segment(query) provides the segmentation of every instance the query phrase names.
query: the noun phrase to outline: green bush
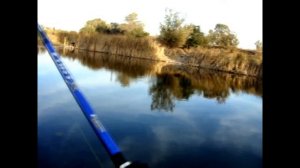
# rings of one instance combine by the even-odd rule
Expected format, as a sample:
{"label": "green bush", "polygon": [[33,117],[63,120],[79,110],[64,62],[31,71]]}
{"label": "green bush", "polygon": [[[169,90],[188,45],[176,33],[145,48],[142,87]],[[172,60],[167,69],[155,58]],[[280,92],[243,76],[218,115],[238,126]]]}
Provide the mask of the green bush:
{"label": "green bush", "polygon": [[177,47],[183,47],[186,42],[187,39],[192,31],[191,27],[187,26],[183,27],[182,25],[184,21],[184,19],[179,17],[179,16],[178,12],[174,13],[171,9],[167,9],[166,12],[167,13],[165,17],[165,23],[160,25],[160,34],[158,38],[161,43],[167,46],[172,48]]}

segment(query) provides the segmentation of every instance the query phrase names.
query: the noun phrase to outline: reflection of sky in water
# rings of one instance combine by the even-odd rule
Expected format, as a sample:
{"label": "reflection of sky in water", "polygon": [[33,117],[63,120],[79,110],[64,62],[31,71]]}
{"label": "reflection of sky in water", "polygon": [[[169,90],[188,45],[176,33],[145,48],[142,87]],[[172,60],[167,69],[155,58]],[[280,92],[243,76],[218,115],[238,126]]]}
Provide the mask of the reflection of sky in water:
{"label": "reflection of sky in water", "polygon": [[[91,70],[77,62],[63,57],[63,61],[77,82],[82,91],[91,104],[100,119],[124,152],[125,156],[130,160],[139,160],[148,163],[150,167],[189,167],[256,168],[261,167],[262,147],[262,101],[259,97],[243,93],[229,95],[224,104],[218,104],[215,99],[207,99],[194,93],[187,101],[175,100],[175,107],[173,112],[150,111],[151,99],[149,92],[150,79],[146,77],[140,78],[131,83],[129,87],[123,87],[116,79],[116,73],[105,69]],[[111,167],[112,165],[102,146],[98,141],[68,89],[47,53],[38,57],[38,133],[39,161],[40,167],[76,167]]]}

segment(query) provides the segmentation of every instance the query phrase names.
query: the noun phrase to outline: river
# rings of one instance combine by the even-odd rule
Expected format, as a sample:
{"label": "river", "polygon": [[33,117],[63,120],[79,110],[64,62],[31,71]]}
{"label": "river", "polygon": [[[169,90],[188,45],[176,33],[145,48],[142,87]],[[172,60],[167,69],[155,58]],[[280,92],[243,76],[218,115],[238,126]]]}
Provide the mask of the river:
{"label": "river", "polygon": [[[62,60],[76,81],[78,86],[92,106],[103,124],[119,146],[128,160],[136,160],[146,163],[152,168],[262,168],[262,82],[256,78],[200,69],[170,65],[163,62],[158,63],[154,61],[82,51],[71,51],[59,50]],[[38,164],[40,168],[72,168],[76,167],[85,168],[105,168],[114,167],[104,148],[97,138],[71,94],[47,52],[44,48],[39,48],[38,58]]]}

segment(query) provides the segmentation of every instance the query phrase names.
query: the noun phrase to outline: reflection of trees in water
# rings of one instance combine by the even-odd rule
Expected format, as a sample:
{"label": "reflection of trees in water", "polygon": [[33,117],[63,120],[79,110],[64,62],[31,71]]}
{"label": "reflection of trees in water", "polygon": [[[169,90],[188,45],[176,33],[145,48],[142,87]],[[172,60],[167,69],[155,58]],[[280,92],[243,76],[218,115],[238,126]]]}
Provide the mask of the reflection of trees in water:
{"label": "reflection of trees in water", "polygon": [[218,72],[200,69],[186,68],[181,67],[183,66],[177,66],[172,65],[163,67],[161,74],[156,75],[156,79],[152,81],[152,85],[150,88],[150,95],[152,95],[152,99],[151,110],[157,109],[159,110],[172,111],[175,106],[174,102],[176,98],[176,100],[187,99],[194,94],[197,94],[209,99],[215,99],[219,103],[225,103],[231,92],[236,93],[240,92],[244,92],[257,95],[258,96],[262,96],[262,89],[261,80],[254,78],[243,76],[236,76],[236,75]]}
{"label": "reflection of trees in water", "polygon": [[103,53],[96,52],[80,51],[76,50],[76,51],[72,53],[68,51],[61,55],[72,59],[77,59],[84,65],[92,69],[96,70],[104,68],[113,71],[117,74],[117,76],[116,80],[120,82],[122,86],[129,86],[131,82],[138,78],[146,75],[151,73],[152,70],[154,65],[155,65],[153,61],[146,60],[133,58],[132,57],[112,55]]}
{"label": "reflection of trees in water", "polygon": [[189,99],[192,94],[197,94],[210,99],[214,99],[219,103],[225,103],[230,93],[236,93],[243,92],[249,94],[253,94],[260,97],[262,96],[262,81],[256,78],[245,76],[239,76],[232,74],[221,72],[189,67],[174,65],[165,65],[159,70],[155,69],[156,62],[140,59],[128,57],[112,55],[100,53],[81,51],[76,51],[72,53],[66,51],[62,56],[73,59],[77,59],[84,65],[96,70],[103,68],[108,69],[117,74],[116,80],[121,83],[122,86],[129,86],[131,82],[142,76],[149,75],[154,76],[148,93],[152,96],[151,110],[156,110],[173,111],[175,106],[175,100]]}
{"label": "reflection of trees in water", "polygon": [[160,78],[157,78],[156,83],[150,87],[149,91],[152,96],[151,110],[156,110],[154,109],[169,111],[173,111],[173,109],[175,106],[174,101],[173,103],[173,98],[171,90],[168,86],[172,85],[172,78],[169,77],[171,76],[165,75],[161,75]]}
{"label": "reflection of trees in water", "polygon": [[184,76],[177,74],[169,74],[165,73],[163,74],[158,74],[154,80],[151,87],[150,87],[149,91],[152,98],[151,110],[155,110],[155,109],[168,111],[172,111],[175,106],[174,99],[188,99],[194,92],[193,88],[192,87],[190,79],[189,79]]}
{"label": "reflection of trees in water", "polygon": [[[206,98],[212,98],[216,99],[220,103],[225,103],[226,98],[230,95],[230,88],[224,88],[217,85],[214,86],[209,84],[211,82],[203,81],[197,81],[188,77],[183,74],[175,73],[177,74],[171,73],[164,73],[162,74],[158,74],[153,82],[150,88],[150,94],[152,97],[151,111],[156,109],[160,110],[162,109],[166,111],[172,111],[175,106],[174,102],[176,98],[178,100],[187,99],[195,93],[201,95]],[[219,81],[211,81],[216,83]],[[204,83],[204,85],[200,85],[200,83]],[[206,85],[206,83],[210,85]]]}
{"label": "reflection of trees in water", "polygon": [[175,75],[170,74],[173,76],[175,83],[176,84],[172,86],[172,90],[174,90],[173,92],[174,96],[178,99],[188,99],[194,92],[191,81],[188,77],[187,79],[186,77],[179,74],[173,74]]}
{"label": "reflection of trees in water", "polygon": [[258,79],[253,77],[243,76],[226,73],[215,71],[194,68],[190,67],[176,66],[166,66],[162,68],[162,72],[169,73],[177,73],[181,75],[190,80],[192,87],[197,93],[202,95],[207,98],[216,98],[222,102],[222,98],[227,98],[230,94],[230,92],[236,93],[240,92],[244,92],[249,94],[253,94],[258,96],[262,96],[262,81]]}
{"label": "reflection of trees in water", "polygon": [[152,98],[151,110],[155,110],[155,109],[168,111],[172,111],[175,106],[174,99],[188,99],[194,92],[193,88],[192,87],[190,79],[189,79],[184,76],[177,74],[169,74],[165,73],[163,74],[157,74],[149,90],[150,94]]}
{"label": "reflection of trees in water", "polygon": [[130,85],[131,79],[129,76],[123,73],[118,73],[117,76],[117,82],[118,80],[121,84],[121,85],[125,87]]}

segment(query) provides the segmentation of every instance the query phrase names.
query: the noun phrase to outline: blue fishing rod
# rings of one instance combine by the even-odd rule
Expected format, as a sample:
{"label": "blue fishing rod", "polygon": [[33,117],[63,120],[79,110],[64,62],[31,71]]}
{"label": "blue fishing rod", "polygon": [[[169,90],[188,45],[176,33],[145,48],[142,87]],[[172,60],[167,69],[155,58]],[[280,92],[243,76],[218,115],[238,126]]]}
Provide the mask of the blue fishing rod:
{"label": "blue fishing rod", "polygon": [[108,153],[114,164],[118,168],[137,168],[148,167],[147,165],[139,162],[133,162],[126,160],[122,153],[120,149],[107,131],[101,123],[97,118],[96,115],[88,102],[78,87],[68,71],[65,67],[59,56],[48,37],[40,25],[38,23],[38,31],[42,39],[43,43],[61,75],[76,101],[80,107],[86,118],[92,127],[97,136],[98,137]]}

